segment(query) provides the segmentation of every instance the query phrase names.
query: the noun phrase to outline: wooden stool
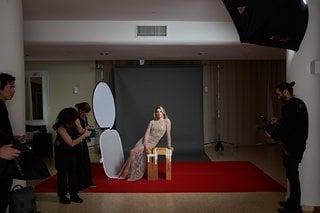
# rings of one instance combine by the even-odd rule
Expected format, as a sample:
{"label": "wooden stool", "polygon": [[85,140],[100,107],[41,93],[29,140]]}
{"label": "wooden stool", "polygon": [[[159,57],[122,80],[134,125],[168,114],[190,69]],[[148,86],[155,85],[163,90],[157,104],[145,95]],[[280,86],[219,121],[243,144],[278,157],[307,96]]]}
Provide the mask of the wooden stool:
{"label": "wooden stool", "polygon": [[148,154],[148,180],[157,180],[158,178],[158,164],[157,159],[158,161],[158,156],[165,155],[166,157],[166,180],[171,180],[172,176],[171,169],[171,162],[172,150],[167,148],[161,147],[155,147],[152,152],[154,154]]}
{"label": "wooden stool", "polygon": [[158,165],[157,161],[158,155],[156,154],[147,154],[147,164],[148,180],[158,180]]}

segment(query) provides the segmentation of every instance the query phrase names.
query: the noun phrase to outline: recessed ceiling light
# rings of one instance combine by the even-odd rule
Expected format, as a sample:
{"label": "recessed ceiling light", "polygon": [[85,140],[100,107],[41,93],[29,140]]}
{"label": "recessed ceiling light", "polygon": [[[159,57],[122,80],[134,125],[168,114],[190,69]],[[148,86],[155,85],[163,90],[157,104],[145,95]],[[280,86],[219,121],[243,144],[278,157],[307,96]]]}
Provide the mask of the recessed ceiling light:
{"label": "recessed ceiling light", "polygon": [[206,52],[198,52],[198,55],[206,55],[208,53]]}
{"label": "recessed ceiling light", "polygon": [[109,55],[109,52],[101,52],[100,54],[101,56],[105,56]]}

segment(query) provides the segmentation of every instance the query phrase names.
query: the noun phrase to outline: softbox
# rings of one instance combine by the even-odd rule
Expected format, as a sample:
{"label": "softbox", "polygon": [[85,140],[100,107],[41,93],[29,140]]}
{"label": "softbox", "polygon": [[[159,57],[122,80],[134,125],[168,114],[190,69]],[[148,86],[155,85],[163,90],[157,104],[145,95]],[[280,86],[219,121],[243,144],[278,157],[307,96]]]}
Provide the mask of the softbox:
{"label": "softbox", "polygon": [[267,46],[294,50],[297,52],[304,36],[308,23],[308,7],[304,0],[222,0],[228,11],[234,23],[242,43],[249,43]]}

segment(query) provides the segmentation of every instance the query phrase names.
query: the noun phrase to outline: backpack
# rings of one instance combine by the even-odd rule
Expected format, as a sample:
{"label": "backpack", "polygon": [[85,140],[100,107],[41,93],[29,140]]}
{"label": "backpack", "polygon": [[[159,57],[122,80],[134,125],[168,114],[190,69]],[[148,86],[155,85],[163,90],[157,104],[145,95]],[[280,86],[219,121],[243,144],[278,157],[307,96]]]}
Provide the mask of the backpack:
{"label": "backpack", "polygon": [[31,186],[25,187],[24,187],[20,185],[15,185],[11,191],[10,193],[9,200],[9,213],[36,213],[36,201],[34,191],[32,187]]}

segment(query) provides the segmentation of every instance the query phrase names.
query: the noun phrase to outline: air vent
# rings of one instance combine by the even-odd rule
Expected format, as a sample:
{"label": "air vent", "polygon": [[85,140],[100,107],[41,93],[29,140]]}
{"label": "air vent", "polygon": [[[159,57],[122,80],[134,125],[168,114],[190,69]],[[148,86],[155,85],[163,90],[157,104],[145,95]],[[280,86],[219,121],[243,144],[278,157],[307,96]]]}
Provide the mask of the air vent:
{"label": "air vent", "polygon": [[137,36],[167,36],[167,26],[137,26]]}

